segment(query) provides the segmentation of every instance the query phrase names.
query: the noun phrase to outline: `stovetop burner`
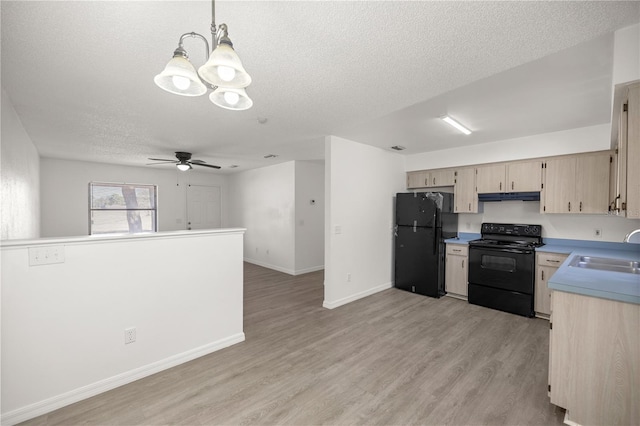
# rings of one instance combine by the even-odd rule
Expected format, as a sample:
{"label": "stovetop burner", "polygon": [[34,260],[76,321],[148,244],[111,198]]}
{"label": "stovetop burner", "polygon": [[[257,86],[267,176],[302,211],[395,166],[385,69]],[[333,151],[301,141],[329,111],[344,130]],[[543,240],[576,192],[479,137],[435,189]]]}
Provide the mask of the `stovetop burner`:
{"label": "stovetop burner", "polygon": [[524,248],[531,249],[542,246],[541,225],[504,224],[483,223],[481,229],[482,239],[475,240],[468,242],[472,246],[476,246],[500,248]]}

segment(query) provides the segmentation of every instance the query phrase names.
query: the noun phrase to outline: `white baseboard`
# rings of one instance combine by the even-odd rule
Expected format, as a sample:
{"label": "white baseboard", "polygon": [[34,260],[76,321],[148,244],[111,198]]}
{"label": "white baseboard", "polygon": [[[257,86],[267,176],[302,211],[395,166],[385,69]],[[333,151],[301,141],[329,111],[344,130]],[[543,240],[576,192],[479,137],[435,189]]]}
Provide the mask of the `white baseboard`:
{"label": "white baseboard", "polygon": [[298,270],[289,269],[252,259],[248,258],[244,258],[244,261],[253,264],[288,274],[294,276],[303,274],[313,272],[324,269],[324,265],[317,266]]}
{"label": "white baseboard", "polygon": [[227,347],[245,341],[245,333],[239,333],[208,344],[164,359],[76,389],[12,411],[1,414],[1,425],[13,425],[33,418],[121,386],[173,367]]}
{"label": "white baseboard", "polygon": [[339,299],[335,301],[329,301],[325,300],[323,303],[323,307],[329,309],[333,309],[346,304],[354,301],[371,295],[376,293],[393,287],[393,283],[389,282],[355,294]]}

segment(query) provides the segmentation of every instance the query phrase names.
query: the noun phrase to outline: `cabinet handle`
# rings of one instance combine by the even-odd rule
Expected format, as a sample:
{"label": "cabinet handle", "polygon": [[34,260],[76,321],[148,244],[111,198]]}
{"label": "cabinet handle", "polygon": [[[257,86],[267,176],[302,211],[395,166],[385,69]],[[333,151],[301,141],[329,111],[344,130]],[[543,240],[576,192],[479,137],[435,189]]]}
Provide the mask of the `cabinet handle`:
{"label": "cabinet handle", "polygon": [[543,282],[544,280],[544,270],[541,270],[541,278]]}
{"label": "cabinet handle", "polygon": [[462,268],[464,268],[464,264],[465,260],[463,258],[462,263]]}
{"label": "cabinet handle", "polygon": [[547,260],[548,262],[555,263],[560,263],[560,261],[558,260]]}
{"label": "cabinet handle", "polygon": [[500,190],[502,190],[502,182],[500,182],[499,187]]}
{"label": "cabinet handle", "polygon": [[436,181],[435,176],[433,179],[433,185],[435,185]]}
{"label": "cabinet handle", "polygon": [[428,186],[428,178],[425,178],[424,181],[425,186]]}
{"label": "cabinet handle", "polygon": [[514,188],[514,181],[512,181],[511,186],[512,191]]}
{"label": "cabinet handle", "polygon": [[582,209],[582,201],[580,201],[579,206],[579,210],[581,213]]}
{"label": "cabinet handle", "polygon": [[461,249],[454,249],[451,251],[457,252],[461,252]]}
{"label": "cabinet handle", "polygon": [[471,211],[471,205],[469,202],[469,206],[468,211]]}
{"label": "cabinet handle", "polygon": [[568,210],[570,213],[571,209],[571,204],[572,203],[568,202]]}

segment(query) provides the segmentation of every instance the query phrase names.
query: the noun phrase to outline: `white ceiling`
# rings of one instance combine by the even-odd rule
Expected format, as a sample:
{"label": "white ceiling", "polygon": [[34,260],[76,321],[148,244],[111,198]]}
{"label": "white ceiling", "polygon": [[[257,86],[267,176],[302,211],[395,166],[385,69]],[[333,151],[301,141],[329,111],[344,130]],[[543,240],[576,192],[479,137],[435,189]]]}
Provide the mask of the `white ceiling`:
{"label": "white ceiling", "polygon": [[[239,171],[283,161],[322,159],[324,135],[335,135],[387,149],[393,145],[405,145],[409,154],[611,122],[612,31],[640,21],[640,2],[571,2],[283,1],[216,1],[216,21],[228,24],[231,39],[254,83],[246,90],[255,102],[252,109],[236,113],[213,106],[206,96],[191,98],[168,94],[153,84],[153,77],[165,67],[182,33],[194,31],[209,37],[212,4],[208,1],[1,1],[2,84],[41,156],[143,166],[149,157],[171,158],[174,151],[191,151],[195,157],[224,167],[215,173]],[[204,43],[189,37],[184,46],[196,68],[205,61]],[[449,128],[437,118],[446,113],[466,124],[475,133],[467,137]],[[280,157],[268,160],[262,156],[273,153]],[[258,124],[258,118],[268,118],[265,124]]]}

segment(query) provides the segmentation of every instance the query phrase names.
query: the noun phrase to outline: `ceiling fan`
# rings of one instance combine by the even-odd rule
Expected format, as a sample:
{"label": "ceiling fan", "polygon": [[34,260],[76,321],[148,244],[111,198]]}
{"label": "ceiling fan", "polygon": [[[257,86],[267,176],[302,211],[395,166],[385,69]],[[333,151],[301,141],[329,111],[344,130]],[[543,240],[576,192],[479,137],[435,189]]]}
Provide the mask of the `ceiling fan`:
{"label": "ceiling fan", "polygon": [[172,163],[176,164],[178,169],[182,171],[186,171],[192,168],[192,165],[207,167],[216,169],[220,169],[220,166],[207,164],[202,160],[191,160],[192,154],[188,152],[174,152],[177,160],[173,160],[154,158],[149,158],[149,160],[156,161],[156,163],[150,163],[146,165],[151,165]]}

